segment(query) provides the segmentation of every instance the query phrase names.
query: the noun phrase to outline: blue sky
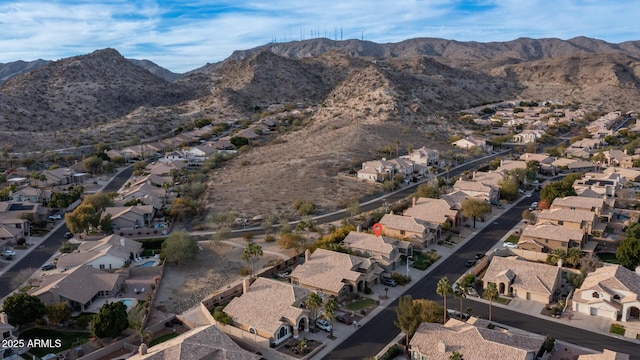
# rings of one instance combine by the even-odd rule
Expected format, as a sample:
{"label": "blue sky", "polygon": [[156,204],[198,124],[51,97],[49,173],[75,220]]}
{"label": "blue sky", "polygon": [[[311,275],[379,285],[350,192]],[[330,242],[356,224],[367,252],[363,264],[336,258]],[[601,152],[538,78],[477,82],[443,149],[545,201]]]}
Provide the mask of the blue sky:
{"label": "blue sky", "polygon": [[640,18],[640,0],[353,0],[331,1],[273,0],[202,0],[182,1],[160,0],[31,0],[14,1],[0,0],[0,63],[22,60],[29,61],[37,59],[57,60],[109,47],[117,49],[124,57],[150,60],[174,72],[185,72],[209,63],[225,60],[234,50],[249,49],[275,40],[279,42],[324,37],[332,39],[363,39],[380,43],[395,42],[418,37],[432,37],[466,41],[509,41],[520,37],[569,39],[578,36],[587,36],[615,43],[640,39],[637,23]]}

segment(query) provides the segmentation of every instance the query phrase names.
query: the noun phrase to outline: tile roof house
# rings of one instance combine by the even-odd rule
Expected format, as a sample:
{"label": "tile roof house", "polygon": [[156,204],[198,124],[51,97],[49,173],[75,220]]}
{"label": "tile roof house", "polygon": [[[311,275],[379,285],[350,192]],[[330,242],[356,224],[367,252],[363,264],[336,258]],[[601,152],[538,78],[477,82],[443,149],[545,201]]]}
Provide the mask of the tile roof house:
{"label": "tile roof house", "polygon": [[411,359],[449,360],[455,350],[467,360],[500,359],[505,360],[531,360],[535,359],[544,342],[542,338],[513,333],[489,328],[481,322],[477,325],[450,318],[444,325],[437,323],[423,323],[419,326],[410,342],[410,349]]}
{"label": "tile roof house", "polygon": [[562,198],[555,198],[550,207],[550,210],[561,209],[587,211],[594,212],[598,218],[606,218],[608,222],[611,218],[614,199],[595,198],[575,196],[569,196]]}
{"label": "tile roof house", "polygon": [[498,189],[505,178],[505,174],[498,172],[485,172],[477,171],[473,173],[473,180],[492,187]]}
{"label": "tile roof house", "polygon": [[605,169],[604,168],[603,173],[608,174],[614,173],[618,173],[620,174],[629,181],[640,181],[640,171],[635,169],[630,169],[613,167],[609,167]]}
{"label": "tile roof house", "polygon": [[599,173],[586,173],[583,178],[575,180],[572,187],[578,192],[585,189],[589,189],[599,194],[601,198],[606,195],[608,197],[615,197],[617,192],[622,189],[624,185],[629,182],[619,173],[611,173],[607,174]]}
{"label": "tile roof house", "polygon": [[535,225],[530,225],[523,229],[518,245],[520,249],[546,253],[550,253],[557,248],[566,251],[570,248],[581,248],[586,241],[587,235],[580,229],[566,227],[551,223],[539,223]]}
{"label": "tile roof house", "polygon": [[458,148],[466,149],[470,149],[475,147],[479,147],[484,149],[486,150],[490,147],[486,144],[486,140],[482,139],[478,139],[471,137],[467,137],[453,142],[450,144]]}
{"label": "tile roof house", "polygon": [[440,157],[439,151],[434,149],[429,149],[424,146],[420,148],[415,150],[414,150],[409,154],[401,157],[411,160],[413,163],[423,165],[431,165],[438,164]]}
{"label": "tile roof house", "polygon": [[539,130],[532,130],[526,129],[515,135],[513,137],[513,142],[516,143],[534,143],[545,134],[545,131]]}
{"label": "tile roof house", "polygon": [[576,360],[629,360],[630,356],[627,354],[615,352],[607,349],[603,349],[603,353],[591,354],[583,354],[578,356]]}
{"label": "tile roof house", "polygon": [[496,172],[505,173],[503,172],[508,171],[516,169],[526,169],[527,163],[526,161],[518,160],[506,160],[502,159],[500,165],[495,171]]}
{"label": "tile roof house", "polygon": [[576,210],[561,208],[555,208],[557,209],[545,210],[540,211],[537,221],[540,223],[549,222],[566,227],[580,229],[587,234],[591,234],[596,223],[597,219],[595,212],[590,211]]}
{"label": "tile roof house", "polygon": [[190,330],[176,337],[156,345],[128,358],[131,360],[172,360],[176,359],[199,360],[259,360],[261,356],[252,353],[240,347],[223,332],[214,325],[207,325]]}
{"label": "tile roof house", "polygon": [[291,337],[298,338],[300,328],[309,331],[309,310],[305,309],[305,301],[312,291],[298,285],[265,278],[258,278],[250,286],[248,278],[243,285],[243,294],[235,298],[224,308],[224,312],[232,318],[233,326],[265,339],[269,339],[270,344],[277,345]]}
{"label": "tile roof house", "polygon": [[413,200],[412,206],[404,211],[403,215],[413,217],[416,219],[435,224],[441,225],[448,221],[452,226],[456,226],[461,223],[462,217],[459,210],[453,208],[452,205],[443,199],[421,198],[416,199],[415,197]]}
{"label": "tile roof house", "polygon": [[494,256],[491,261],[482,279],[485,287],[490,283],[495,283],[501,295],[540,302],[546,304],[550,303],[554,294],[559,287],[561,282],[561,267],[555,266],[523,260],[516,256],[508,257],[502,257]]}
{"label": "tile roof house", "polygon": [[40,286],[29,291],[30,294],[37,297],[45,304],[55,304],[63,302],[67,303],[73,311],[84,311],[95,300],[100,297],[105,298],[114,296],[120,291],[124,281],[123,275],[109,273],[99,269],[86,265],[82,265],[63,273],[52,274],[44,278]]}
{"label": "tile roof house", "polygon": [[106,207],[103,216],[110,213],[111,221],[114,231],[121,229],[131,229],[136,228],[149,227],[155,214],[156,209],[151,205],[137,205],[133,206],[113,207]]}
{"label": "tile roof house", "polygon": [[550,164],[552,163],[554,159],[552,157],[545,153],[524,153],[520,155],[519,160],[527,162],[530,161],[537,161],[541,165],[546,164]]}
{"label": "tile roof house", "polygon": [[373,234],[352,231],[343,239],[343,244],[357,255],[373,260],[382,267],[385,271],[390,273],[397,269],[400,265],[402,254],[407,255],[411,255],[413,251],[411,243],[384,236],[377,236]]}
{"label": "tile roof house", "polygon": [[50,197],[51,193],[41,188],[35,188],[30,186],[26,186],[21,188],[10,194],[8,199],[9,201],[24,202],[30,202],[39,203],[46,199]]}
{"label": "tile roof house", "polygon": [[440,238],[441,229],[441,225],[437,224],[429,223],[425,221],[419,220],[412,217],[392,214],[385,214],[379,222],[382,226],[382,231],[383,235],[399,238],[403,240],[408,241],[415,247],[422,249],[433,243],[435,239]]}
{"label": "tile roof house", "polygon": [[366,287],[370,287],[379,282],[384,270],[375,260],[348,254],[321,249],[316,249],[312,255],[308,249],[305,253],[305,262],[294,269],[290,275],[291,283],[311,289],[320,291],[338,297],[345,295],[364,291]]}
{"label": "tile roof house", "polygon": [[619,320],[624,322],[632,320],[636,321],[640,320],[640,275],[619,265],[606,265],[588,274],[579,289],[575,291],[572,302],[572,307],[574,311],[596,316],[600,316],[615,320]]}
{"label": "tile roof house", "polygon": [[470,197],[480,199],[487,201],[491,203],[497,203],[499,199],[499,188],[489,185],[483,184],[482,182],[459,179],[453,186],[453,191],[459,191],[465,193]]}
{"label": "tile roof house", "polygon": [[164,205],[164,200],[166,196],[166,190],[160,187],[152,185],[146,176],[143,181],[138,182],[122,192],[118,196],[114,201],[118,204],[122,203],[123,204],[129,201],[137,199],[141,200],[146,205],[152,205],[156,210],[160,210]]}
{"label": "tile roof house", "polygon": [[138,255],[142,252],[142,243],[116,235],[111,235],[97,241],[87,241],[81,244],[76,251],[69,253],[61,254],[57,263],[57,268],[64,271],[80,265],[86,265],[104,270],[121,268],[128,264]]}

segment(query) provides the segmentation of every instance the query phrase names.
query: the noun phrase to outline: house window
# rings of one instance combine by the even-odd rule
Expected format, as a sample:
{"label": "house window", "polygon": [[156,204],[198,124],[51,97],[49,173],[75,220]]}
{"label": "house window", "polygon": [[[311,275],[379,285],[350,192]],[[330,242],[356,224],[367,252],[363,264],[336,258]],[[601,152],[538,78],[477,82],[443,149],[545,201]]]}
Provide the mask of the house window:
{"label": "house window", "polygon": [[405,230],[400,230],[400,234],[403,235],[405,235]]}
{"label": "house window", "polygon": [[101,269],[105,269],[105,265],[104,264],[100,264],[99,267]]}
{"label": "house window", "polygon": [[620,296],[617,294],[616,293],[613,297],[614,300],[620,300]]}
{"label": "house window", "polygon": [[250,329],[249,327],[249,333],[253,334],[257,334],[257,332],[255,328],[251,327]]}
{"label": "house window", "polygon": [[564,223],[564,221],[560,220],[558,220],[558,225],[563,225]]}
{"label": "house window", "polygon": [[418,352],[414,351],[413,350],[412,359],[416,360],[419,359],[419,355]]}
{"label": "house window", "polygon": [[598,292],[593,292],[592,295],[593,298],[598,298],[600,297]]}

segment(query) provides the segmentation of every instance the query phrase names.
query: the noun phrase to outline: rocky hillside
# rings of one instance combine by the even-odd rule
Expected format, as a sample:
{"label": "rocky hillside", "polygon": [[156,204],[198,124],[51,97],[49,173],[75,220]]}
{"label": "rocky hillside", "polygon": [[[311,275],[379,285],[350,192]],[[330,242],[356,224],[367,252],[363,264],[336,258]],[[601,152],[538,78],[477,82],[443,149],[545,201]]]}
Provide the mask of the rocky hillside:
{"label": "rocky hillside", "polygon": [[36,69],[49,63],[50,61],[40,59],[38,60],[28,62],[24,61],[18,61],[7,63],[0,64],[0,84],[22,74]]}

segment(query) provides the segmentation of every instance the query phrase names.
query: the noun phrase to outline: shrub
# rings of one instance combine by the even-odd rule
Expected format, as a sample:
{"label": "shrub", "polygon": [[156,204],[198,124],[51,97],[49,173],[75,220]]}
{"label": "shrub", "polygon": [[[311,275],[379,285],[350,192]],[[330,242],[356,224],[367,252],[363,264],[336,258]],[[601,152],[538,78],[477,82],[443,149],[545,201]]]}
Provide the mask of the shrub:
{"label": "shrub", "polygon": [[372,293],[372,289],[367,286],[364,291],[366,295],[367,294],[368,295]]}
{"label": "shrub", "polygon": [[402,350],[395,344],[390,347],[387,350],[379,359],[382,360],[391,360],[397,357],[402,354]]}
{"label": "shrub", "polygon": [[399,273],[395,272],[392,273],[392,277],[396,282],[397,284],[401,285],[405,285],[411,281],[411,277],[409,276],[403,275]]}
{"label": "shrub", "polygon": [[622,325],[614,323],[615,324],[611,324],[610,331],[611,333],[624,336],[624,335],[626,331],[625,327]]}
{"label": "shrub", "polygon": [[240,269],[240,275],[243,276],[247,276],[251,274],[251,272],[249,268],[245,266]]}
{"label": "shrub", "polygon": [[270,234],[265,236],[265,242],[267,243],[271,243],[276,241],[276,237],[273,235]]}
{"label": "shrub", "polygon": [[213,318],[218,322],[226,325],[230,323],[231,321],[231,317],[229,316],[221,310],[220,311],[217,307],[213,314]]}

